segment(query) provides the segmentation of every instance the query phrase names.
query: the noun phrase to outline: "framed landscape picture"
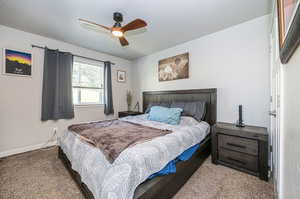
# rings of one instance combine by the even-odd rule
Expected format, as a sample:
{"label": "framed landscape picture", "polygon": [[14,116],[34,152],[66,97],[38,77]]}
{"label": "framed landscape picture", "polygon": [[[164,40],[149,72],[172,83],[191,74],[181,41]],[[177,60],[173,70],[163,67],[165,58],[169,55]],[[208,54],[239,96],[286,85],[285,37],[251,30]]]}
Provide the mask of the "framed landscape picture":
{"label": "framed landscape picture", "polygon": [[117,73],[117,81],[123,83],[127,82],[126,81],[126,71],[124,71],[118,70]]}
{"label": "framed landscape picture", "polygon": [[168,81],[181,79],[185,79],[189,77],[189,53],[186,53],[182,54],[164,59],[159,61],[158,68],[158,77],[159,81]]}
{"label": "framed landscape picture", "polygon": [[278,16],[278,21],[279,39],[280,53],[280,57],[283,64],[287,63],[290,58],[293,54],[296,49],[299,45],[300,41],[300,10],[299,6],[300,0],[277,0]]}
{"label": "framed landscape picture", "polygon": [[18,76],[31,77],[32,73],[32,55],[31,53],[17,50],[8,49],[4,49],[3,52],[3,58],[4,56],[3,65],[3,74],[8,75]]}

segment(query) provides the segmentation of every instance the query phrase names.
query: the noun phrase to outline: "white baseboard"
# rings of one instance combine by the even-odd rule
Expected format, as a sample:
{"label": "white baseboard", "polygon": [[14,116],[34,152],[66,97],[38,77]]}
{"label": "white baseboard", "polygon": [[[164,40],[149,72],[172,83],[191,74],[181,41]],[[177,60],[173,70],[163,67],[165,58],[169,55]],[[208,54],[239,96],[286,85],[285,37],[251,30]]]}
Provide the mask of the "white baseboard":
{"label": "white baseboard", "polygon": [[1,158],[13,155],[22,153],[35,150],[48,147],[57,145],[57,141],[52,141],[54,142],[50,142],[47,144],[44,143],[30,146],[23,147],[10,150],[6,151],[0,152],[0,158]]}

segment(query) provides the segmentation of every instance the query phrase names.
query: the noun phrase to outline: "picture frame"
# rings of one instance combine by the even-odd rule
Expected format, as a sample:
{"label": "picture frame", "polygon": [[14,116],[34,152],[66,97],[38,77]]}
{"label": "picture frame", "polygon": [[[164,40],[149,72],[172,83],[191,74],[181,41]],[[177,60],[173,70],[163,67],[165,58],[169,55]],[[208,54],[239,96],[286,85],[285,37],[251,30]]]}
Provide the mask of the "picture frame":
{"label": "picture frame", "polygon": [[279,39],[280,55],[280,59],[283,64],[286,64],[292,56],[295,51],[299,45],[300,43],[300,8],[299,3],[300,5],[300,0],[277,0],[278,22]]}
{"label": "picture frame", "polygon": [[32,68],[33,62],[33,57],[31,52],[25,50],[21,50],[9,48],[3,48],[3,57],[2,74],[5,75],[11,76],[28,77],[32,77],[32,72],[33,72]]}
{"label": "picture frame", "polygon": [[126,82],[126,71],[118,70],[117,71],[117,82],[124,83]]}
{"label": "picture frame", "polygon": [[169,81],[183,79],[188,79],[189,77],[189,53],[187,52],[182,54],[181,54],[163,59],[158,61],[158,78],[159,82],[165,81]]}

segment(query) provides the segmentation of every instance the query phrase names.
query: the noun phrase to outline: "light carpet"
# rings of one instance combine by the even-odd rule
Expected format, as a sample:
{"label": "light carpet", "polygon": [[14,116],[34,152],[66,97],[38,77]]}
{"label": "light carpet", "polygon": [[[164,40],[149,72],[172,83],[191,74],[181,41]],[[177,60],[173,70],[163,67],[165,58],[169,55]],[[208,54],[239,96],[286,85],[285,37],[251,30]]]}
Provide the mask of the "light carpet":
{"label": "light carpet", "polygon": [[[57,156],[57,146],[52,148],[34,151],[0,159],[0,198],[4,199],[83,199],[83,196],[61,161]],[[175,199],[274,199],[273,185],[260,180],[256,177],[248,175],[232,169],[218,165],[213,165],[210,158],[208,158],[176,195]]]}

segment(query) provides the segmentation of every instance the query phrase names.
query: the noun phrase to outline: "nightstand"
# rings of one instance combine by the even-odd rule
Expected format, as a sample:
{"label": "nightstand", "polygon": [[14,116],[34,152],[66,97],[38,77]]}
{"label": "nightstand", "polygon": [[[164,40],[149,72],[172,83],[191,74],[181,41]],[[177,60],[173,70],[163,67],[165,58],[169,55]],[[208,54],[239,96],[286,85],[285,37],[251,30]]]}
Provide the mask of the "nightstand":
{"label": "nightstand", "polygon": [[142,112],[130,111],[121,111],[123,112],[118,112],[118,116],[119,118],[129,116],[131,116],[143,114]]}
{"label": "nightstand", "polygon": [[241,128],[235,126],[235,124],[225,123],[216,123],[213,128],[212,135],[212,162],[215,164],[219,164],[233,168],[238,170],[244,172],[257,176],[262,180],[268,181],[268,133],[266,128],[253,126],[248,126]]}

